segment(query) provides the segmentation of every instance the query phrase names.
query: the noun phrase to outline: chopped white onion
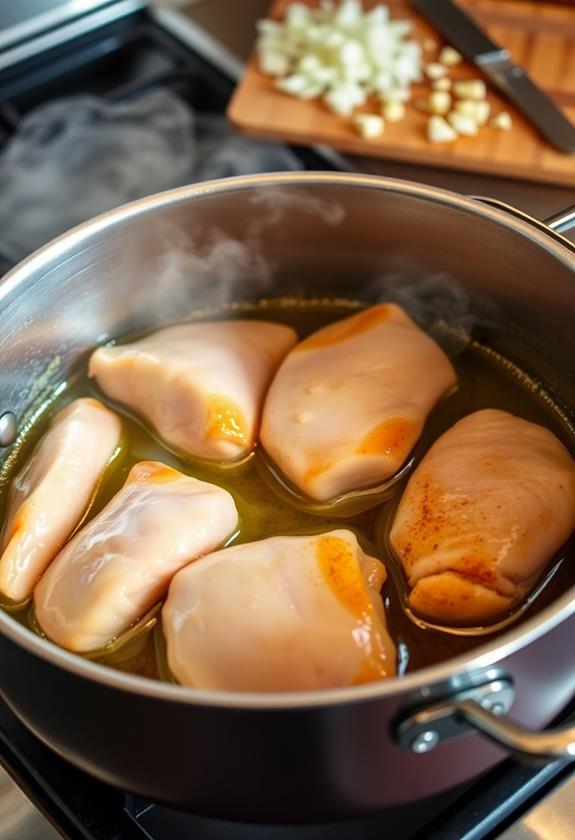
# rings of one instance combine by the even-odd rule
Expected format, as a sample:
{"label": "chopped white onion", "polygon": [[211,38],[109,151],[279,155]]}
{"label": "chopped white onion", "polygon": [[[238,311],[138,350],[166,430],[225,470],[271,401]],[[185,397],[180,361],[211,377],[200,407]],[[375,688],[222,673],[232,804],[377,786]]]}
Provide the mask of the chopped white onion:
{"label": "chopped white onion", "polygon": [[283,23],[263,19],[257,23],[258,38],[257,47],[261,71],[277,79],[276,86],[284,93],[305,99],[321,95],[326,105],[336,113],[345,116],[364,103],[368,95],[374,94],[383,101],[404,101],[409,98],[409,89],[412,83],[422,78],[421,46],[409,37],[412,22],[403,20],[390,20],[387,6],[380,4],[366,12],[358,0],[343,0],[337,5],[328,1],[313,9],[301,2],[288,5]]}

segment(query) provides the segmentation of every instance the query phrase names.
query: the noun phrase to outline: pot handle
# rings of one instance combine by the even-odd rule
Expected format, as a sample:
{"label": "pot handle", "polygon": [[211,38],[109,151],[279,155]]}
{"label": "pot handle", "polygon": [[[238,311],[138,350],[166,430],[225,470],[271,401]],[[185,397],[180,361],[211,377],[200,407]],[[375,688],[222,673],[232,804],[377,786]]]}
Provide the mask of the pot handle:
{"label": "pot handle", "polygon": [[564,210],[560,211],[544,220],[544,224],[556,233],[563,234],[575,229],[575,203]]}
{"label": "pot handle", "polygon": [[475,196],[469,196],[476,200],[494,207],[529,222],[543,231],[554,233],[565,244],[573,248],[573,243],[569,240],[565,238],[565,234],[575,230],[575,204],[569,206],[542,221],[535,219],[522,211],[497,199],[487,196]]}
{"label": "pot handle", "polygon": [[575,726],[571,725],[540,732],[532,731],[503,717],[512,706],[515,692],[512,681],[506,675],[499,675],[485,683],[461,690],[452,696],[402,715],[395,723],[394,732],[396,741],[402,747],[419,754],[428,752],[440,744],[479,731],[494,742],[522,758],[538,764],[556,761],[575,761]]}
{"label": "pot handle", "polygon": [[473,700],[462,700],[453,704],[453,713],[499,745],[522,757],[543,762],[562,761],[575,761],[575,726],[567,726],[540,732],[535,732],[504,718],[499,717]]}

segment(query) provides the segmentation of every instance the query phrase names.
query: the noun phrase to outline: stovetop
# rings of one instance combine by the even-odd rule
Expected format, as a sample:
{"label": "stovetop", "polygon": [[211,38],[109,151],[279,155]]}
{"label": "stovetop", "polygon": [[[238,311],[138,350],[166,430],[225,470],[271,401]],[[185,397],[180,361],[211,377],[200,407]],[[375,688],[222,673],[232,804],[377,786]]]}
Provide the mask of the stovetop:
{"label": "stovetop", "polygon": [[[178,812],[123,793],[83,773],[45,747],[0,700],[0,763],[10,776],[0,771],[0,840],[47,840],[56,835],[50,824],[65,838],[89,840],[129,840],[148,837],[157,840],[325,840],[484,840],[501,836],[534,803],[546,802],[545,796],[551,791],[562,791],[561,782],[575,786],[570,769],[556,763],[542,768],[525,767],[508,760],[475,781],[431,799],[350,822],[315,826],[262,826],[231,824]],[[168,17],[139,11],[38,55],[32,56],[0,74],[0,145],[16,131],[23,116],[36,106],[55,98],[90,92],[114,102],[160,86],[172,90],[199,111],[222,113],[234,85],[229,74],[191,48],[183,26],[177,25],[178,38],[157,22]],[[354,162],[325,155],[321,151],[294,147],[303,169],[329,169],[339,162],[347,168],[354,168]],[[562,837],[575,836],[575,823],[571,823],[572,831]],[[517,840],[521,835],[508,836],[505,840]]]}

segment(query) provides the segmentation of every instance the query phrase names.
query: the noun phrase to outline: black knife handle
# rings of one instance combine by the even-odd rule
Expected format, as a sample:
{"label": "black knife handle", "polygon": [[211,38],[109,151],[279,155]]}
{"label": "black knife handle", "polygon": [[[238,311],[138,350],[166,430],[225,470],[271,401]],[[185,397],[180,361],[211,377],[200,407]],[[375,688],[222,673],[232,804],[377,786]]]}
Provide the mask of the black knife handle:
{"label": "black knife handle", "polygon": [[509,52],[492,40],[477,25],[472,18],[451,0],[412,0],[413,7],[428,19],[433,21],[434,26],[439,30],[449,43],[456,45],[465,57],[473,62],[482,64],[487,63],[490,59],[501,60],[509,57]]}

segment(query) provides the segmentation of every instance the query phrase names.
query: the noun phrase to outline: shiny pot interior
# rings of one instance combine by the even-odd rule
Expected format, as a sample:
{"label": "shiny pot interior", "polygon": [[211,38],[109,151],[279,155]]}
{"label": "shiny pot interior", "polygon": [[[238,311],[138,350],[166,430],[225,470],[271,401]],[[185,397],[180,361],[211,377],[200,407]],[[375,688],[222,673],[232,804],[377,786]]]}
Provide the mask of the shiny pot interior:
{"label": "shiny pot interior", "polygon": [[[43,399],[96,344],[117,335],[181,321],[196,311],[263,297],[351,298],[371,302],[392,297],[439,330],[471,334],[541,381],[570,420],[575,417],[574,347],[575,253],[564,242],[525,220],[441,190],[368,176],[310,173],[246,177],[175,190],[119,208],[69,233],[32,255],[0,283],[0,414],[13,411],[21,431],[41,407]],[[338,743],[351,744],[354,710],[368,718],[381,713],[385,725],[382,737],[390,741],[388,721],[401,704],[441,695],[460,680],[473,682],[502,662],[511,663],[532,644],[541,653],[555,632],[555,645],[575,610],[571,593],[566,593],[552,607],[468,656],[395,680],[338,691],[285,695],[241,695],[195,691],[111,671],[62,651],[29,633],[0,611],[6,669],[0,687],[7,701],[46,742],[98,776],[127,788],[211,813],[215,806],[197,781],[178,785],[168,772],[162,781],[139,751],[140,772],[136,773],[123,752],[116,727],[117,755],[95,756],[96,744],[81,735],[95,706],[65,714],[61,694],[64,685],[87,698],[95,682],[126,724],[138,696],[143,703],[142,722],[154,713],[154,703],[175,704],[183,710],[260,713],[266,713],[292,710],[293,737],[297,737],[299,713],[316,715],[339,707],[349,732]],[[517,697],[517,717],[536,727],[549,720],[575,688],[575,674],[566,674],[558,651],[556,672],[532,699]],[[492,763],[500,753],[489,745],[433,781],[428,770],[404,800],[446,787]],[[339,815],[379,808],[403,798],[384,778],[365,797],[345,793],[349,801]],[[255,805],[245,799],[265,782],[265,759],[228,810],[231,816],[253,818]],[[62,708],[62,715],[48,714],[30,694],[52,685]],[[338,812],[331,792],[314,817]],[[11,448],[0,449],[2,464],[9,465]],[[300,806],[299,816],[310,817],[309,806]],[[265,736],[273,748],[273,728]],[[370,750],[362,741],[367,764]]]}

